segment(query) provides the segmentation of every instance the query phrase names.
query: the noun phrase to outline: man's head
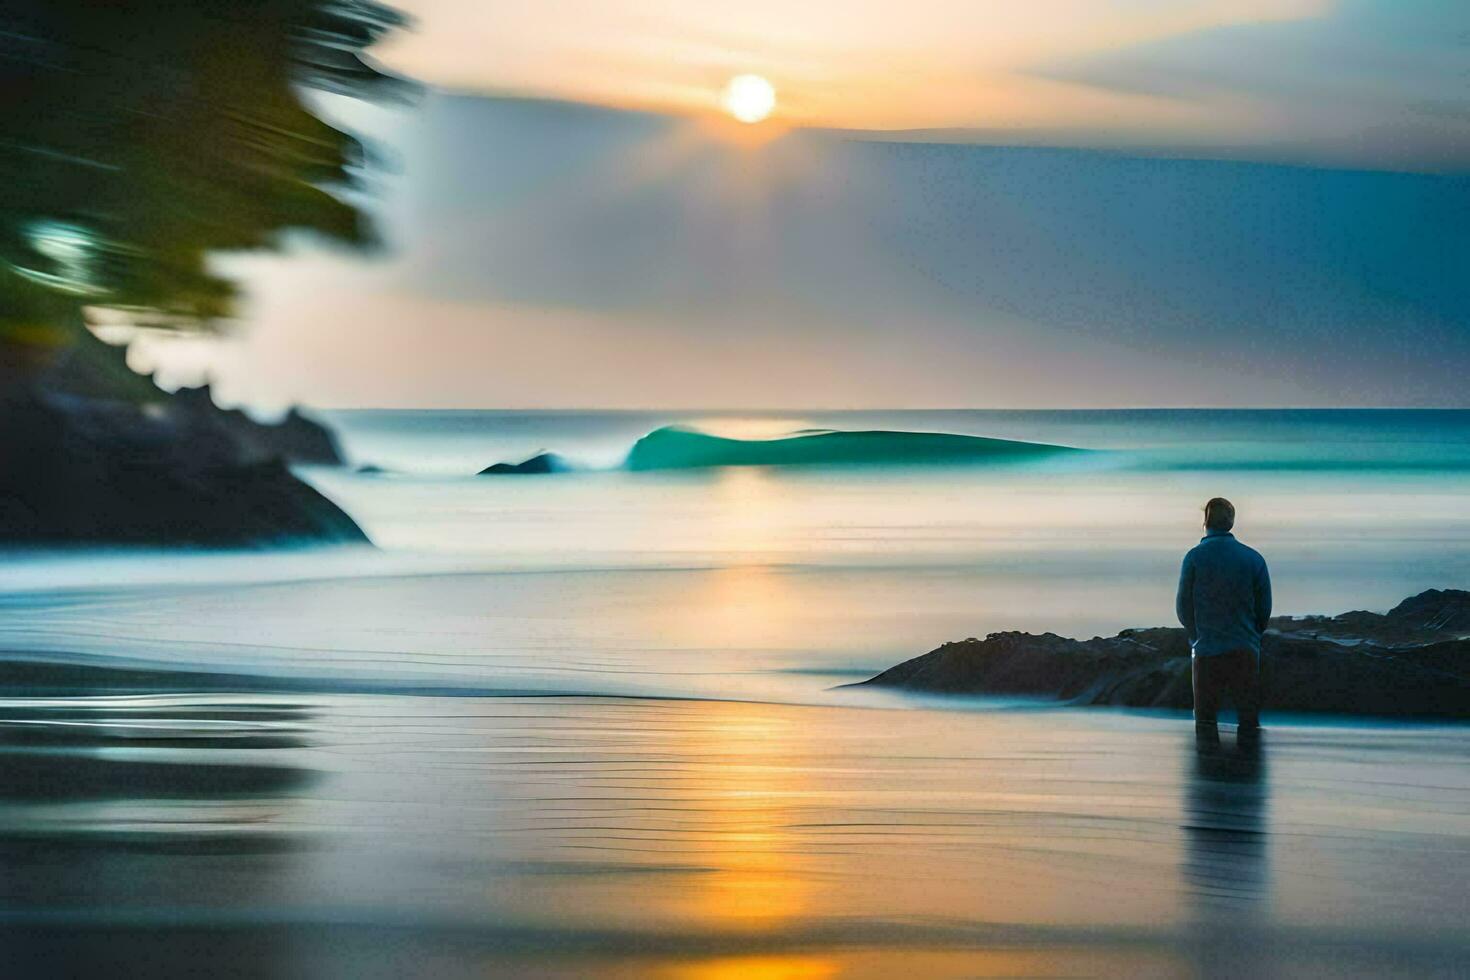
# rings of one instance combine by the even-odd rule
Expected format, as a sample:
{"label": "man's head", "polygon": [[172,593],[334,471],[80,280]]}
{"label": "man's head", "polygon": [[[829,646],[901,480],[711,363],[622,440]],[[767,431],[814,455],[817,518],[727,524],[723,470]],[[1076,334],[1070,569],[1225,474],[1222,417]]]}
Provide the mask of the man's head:
{"label": "man's head", "polygon": [[1219,497],[1210,499],[1205,505],[1204,512],[1204,526],[1208,531],[1217,532],[1229,532],[1233,527],[1235,516],[1235,509],[1229,500]]}

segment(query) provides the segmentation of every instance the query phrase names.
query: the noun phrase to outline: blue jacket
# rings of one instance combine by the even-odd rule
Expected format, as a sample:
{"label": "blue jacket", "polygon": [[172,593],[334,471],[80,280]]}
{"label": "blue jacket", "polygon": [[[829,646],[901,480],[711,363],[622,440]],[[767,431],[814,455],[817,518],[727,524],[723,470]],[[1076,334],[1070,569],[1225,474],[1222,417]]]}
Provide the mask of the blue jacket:
{"label": "blue jacket", "polygon": [[1194,656],[1212,656],[1245,648],[1259,656],[1261,637],[1269,622],[1272,602],[1269,574],[1263,557],[1255,550],[1237,541],[1232,533],[1211,531],[1184,557],[1176,600],[1176,614],[1187,632]]}

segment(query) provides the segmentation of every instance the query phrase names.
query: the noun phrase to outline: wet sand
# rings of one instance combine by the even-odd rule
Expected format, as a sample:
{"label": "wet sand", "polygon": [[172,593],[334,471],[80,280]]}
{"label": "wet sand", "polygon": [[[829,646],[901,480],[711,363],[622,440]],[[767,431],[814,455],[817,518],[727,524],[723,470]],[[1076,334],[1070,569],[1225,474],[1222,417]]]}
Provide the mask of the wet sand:
{"label": "wet sand", "polygon": [[0,924],[13,969],[294,976],[667,976],[671,977],[1460,975],[1470,967],[1464,927],[1470,866],[1470,728],[1272,720],[1260,754],[1199,755],[1184,715],[1064,709],[912,710],[603,697],[430,697],[282,692],[99,696],[75,692],[0,701],[0,752],[7,778],[0,790]]}

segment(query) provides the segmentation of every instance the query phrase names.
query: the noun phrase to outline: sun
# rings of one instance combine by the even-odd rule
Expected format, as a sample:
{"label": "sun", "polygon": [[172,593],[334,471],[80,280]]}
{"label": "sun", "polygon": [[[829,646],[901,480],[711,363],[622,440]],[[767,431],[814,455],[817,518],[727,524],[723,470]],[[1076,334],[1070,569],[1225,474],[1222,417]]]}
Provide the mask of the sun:
{"label": "sun", "polygon": [[740,122],[750,124],[761,122],[771,114],[776,104],[776,91],[769,81],[759,75],[743,74],[730,79],[724,91],[723,105],[730,115]]}

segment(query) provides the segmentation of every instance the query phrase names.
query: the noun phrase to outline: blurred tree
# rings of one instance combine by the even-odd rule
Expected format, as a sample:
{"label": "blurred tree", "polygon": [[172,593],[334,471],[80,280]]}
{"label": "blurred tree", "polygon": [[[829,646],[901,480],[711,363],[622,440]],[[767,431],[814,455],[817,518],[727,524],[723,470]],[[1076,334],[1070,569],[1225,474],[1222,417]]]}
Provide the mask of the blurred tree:
{"label": "blurred tree", "polygon": [[305,105],[303,86],[366,97],[404,85],[366,60],[363,51],[403,21],[398,13],[371,0],[0,0],[0,378],[32,375],[62,349],[89,339],[82,314],[88,306],[127,310],[133,322],[180,329],[206,328],[231,311],[235,285],[210,270],[210,252],[275,247],[287,229],[306,229],[356,247],[370,244],[373,236],[360,210],[343,194],[359,181],[365,150],[355,138],[323,122]]}

